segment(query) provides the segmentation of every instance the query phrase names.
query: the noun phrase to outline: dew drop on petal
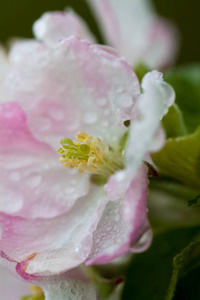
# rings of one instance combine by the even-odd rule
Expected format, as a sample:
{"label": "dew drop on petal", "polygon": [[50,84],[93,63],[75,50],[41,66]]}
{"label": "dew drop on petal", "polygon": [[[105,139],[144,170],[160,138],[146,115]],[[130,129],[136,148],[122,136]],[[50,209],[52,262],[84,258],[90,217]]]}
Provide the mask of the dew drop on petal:
{"label": "dew drop on petal", "polygon": [[32,188],[35,188],[36,187],[40,184],[42,179],[41,175],[37,174],[31,174],[31,176],[30,174],[26,180],[27,187],[28,186]]}
{"label": "dew drop on petal", "polygon": [[60,109],[53,109],[55,110],[50,110],[49,112],[49,116],[55,121],[61,121],[63,120],[65,115],[64,116],[64,111]]}
{"label": "dew drop on petal", "polygon": [[9,178],[11,181],[16,182],[20,180],[21,176],[19,172],[18,171],[14,171],[10,173]]}
{"label": "dew drop on petal", "polygon": [[40,122],[38,122],[38,128],[44,132],[49,130],[50,129],[52,124],[49,118],[45,117],[41,118],[40,117]]}
{"label": "dew drop on petal", "polygon": [[95,113],[91,112],[88,112],[84,114],[83,117],[83,122],[86,124],[92,124],[96,122],[97,120],[97,115]]}
{"label": "dew drop on petal", "polygon": [[2,198],[0,204],[0,210],[6,213],[14,213],[20,210],[23,204],[23,196],[18,192],[14,190],[7,190],[5,194],[4,190],[2,191],[0,191],[4,196]]}
{"label": "dew drop on petal", "polygon": [[69,187],[71,186],[67,187],[65,190],[65,194],[68,195],[70,195],[74,193],[75,192],[75,188],[73,187]]}
{"label": "dew drop on petal", "polygon": [[129,95],[124,93],[123,95],[123,93],[121,94],[117,97],[116,96],[115,103],[115,104],[117,107],[128,108],[131,106],[132,106],[133,102],[133,100],[131,96]]}
{"label": "dew drop on petal", "polygon": [[110,115],[110,111],[111,110],[107,109],[105,110],[104,111],[104,115],[106,116]]}
{"label": "dew drop on petal", "polygon": [[125,174],[123,172],[119,172],[115,175],[117,176],[115,177],[118,182],[123,181],[125,177]]}
{"label": "dew drop on petal", "polygon": [[100,107],[104,107],[107,103],[107,99],[102,97],[103,98],[98,98],[96,101],[97,105]]}
{"label": "dew drop on petal", "polygon": [[110,123],[106,120],[101,124],[105,127],[107,127],[109,124]]}

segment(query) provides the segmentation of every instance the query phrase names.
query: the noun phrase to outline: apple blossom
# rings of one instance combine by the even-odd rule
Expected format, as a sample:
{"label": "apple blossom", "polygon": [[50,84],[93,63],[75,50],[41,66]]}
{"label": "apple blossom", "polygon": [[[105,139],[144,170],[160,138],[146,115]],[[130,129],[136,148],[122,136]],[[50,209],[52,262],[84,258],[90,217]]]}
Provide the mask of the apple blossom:
{"label": "apple blossom", "polygon": [[[130,251],[135,252],[144,251],[150,244],[152,235],[147,216],[147,168],[143,161],[147,152],[159,149],[164,144],[164,136],[159,122],[174,100],[174,92],[171,86],[163,81],[161,74],[156,71],[146,74],[140,85],[135,73],[125,59],[112,48],[93,44],[76,37],[60,38],[59,27],[63,24],[58,22],[55,32],[51,26],[42,29],[45,34],[41,34],[42,24],[35,26],[36,36],[40,36],[41,41],[31,40],[14,43],[8,58],[11,71],[5,77],[3,86],[8,94],[7,103],[0,103],[0,165],[1,169],[0,206],[0,221],[1,227],[0,252],[3,260],[15,262],[18,274],[28,281],[37,282],[37,278],[68,272],[83,264],[87,265],[106,263]],[[72,157],[74,169],[63,168],[58,160],[59,156],[56,151],[60,140],[67,138],[63,145],[74,143],[74,134],[78,134],[78,157]],[[101,163],[95,165],[95,171],[89,168],[85,158],[85,165],[77,170],[80,151],[83,155],[97,154],[99,145],[105,166],[101,169]],[[94,175],[100,174],[107,184],[95,184]],[[87,136],[98,143],[91,152],[91,146],[86,143]],[[61,280],[64,294],[70,286]],[[121,148],[121,140],[128,134],[125,147]],[[47,295],[54,286],[51,281],[48,285]],[[56,299],[53,290],[52,295],[50,299]],[[85,140],[80,138],[84,132]],[[91,299],[95,297],[92,290]],[[127,120],[130,126],[126,128]]]}
{"label": "apple blossom", "polygon": [[117,0],[88,0],[96,15],[108,45],[115,47],[122,54],[123,54],[130,64],[134,66],[141,62],[145,62],[149,67],[153,68],[162,69],[170,66],[174,61],[177,55],[178,45],[177,40],[177,32],[174,26],[167,20],[158,17],[154,10],[153,5],[150,0],[123,0],[125,1]]}

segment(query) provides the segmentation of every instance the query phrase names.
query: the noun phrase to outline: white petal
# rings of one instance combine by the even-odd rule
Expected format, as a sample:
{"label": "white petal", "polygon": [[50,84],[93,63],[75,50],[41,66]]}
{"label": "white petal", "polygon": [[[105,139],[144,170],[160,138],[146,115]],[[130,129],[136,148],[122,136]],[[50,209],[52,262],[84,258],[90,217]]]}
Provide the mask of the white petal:
{"label": "white petal", "polygon": [[160,148],[163,141],[163,135],[157,134],[160,127],[160,122],[164,114],[167,114],[168,108],[173,102],[175,98],[175,94],[173,88],[167,83],[162,81],[162,74],[156,71],[151,72],[146,74],[142,81],[141,87],[142,85],[143,93],[138,100],[137,111],[137,117],[133,119],[131,123],[129,136],[126,149],[126,164],[131,174],[135,174],[141,162],[144,158],[145,153]]}
{"label": "white petal", "polygon": [[52,276],[48,281],[48,283],[42,282],[42,284],[41,285],[44,291],[46,300],[84,300],[82,299],[89,300],[96,300],[96,294],[95,290],[93,286],[77,280],[70,280],[66,278],[63,276]]}
{"label": "white petal", "polygon": [[50,46],[55,46],[56,43],[64,38],[74,35],[87,40],[94,42],[95,40],[90,33],[85,23],[75,12],[71,11],[61,12],[46,13],[41,16],[41,18],[36,21],[33,26],[33,31],[37,39],[44,42]]}
{"label": "white petal", "polygon": [[142,61],[146,62],[150,67],[157,68],[163,68],[168,66],[173,62],[177,52],[177,33],[173,26],[166,21],[158,18],[155,13],[151,0],[94,0],[88,0],[88,1],[94,9],[106,39],[108,43],[120,51],[133,66]]}

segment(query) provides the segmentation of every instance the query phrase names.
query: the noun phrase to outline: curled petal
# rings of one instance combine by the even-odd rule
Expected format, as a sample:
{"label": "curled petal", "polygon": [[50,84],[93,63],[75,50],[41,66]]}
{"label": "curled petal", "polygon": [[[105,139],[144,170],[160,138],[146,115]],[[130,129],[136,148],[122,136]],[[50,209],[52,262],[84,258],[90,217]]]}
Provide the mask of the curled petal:
{"label": "curled petal", "polygon": [[[143,166],[132,180],[130,185],[124,196],[124,188],[121,189],[121,194],[118,189],[118,199],[109,202],[106,207],[93,236],[94,241],[92,250],[90,255],[85,264],[107,263],[124,254],[130,251],[136,252],[143,251],[150,245],[152,235],[149,223],[147,217],[146,205],[148,189],[147,171],[145,166]],[[112,185],[112,188],[116,188],[119,184],[117,181],[115,185],[111,179],[106,186]]]}
{"label": "curled petal", "polygon": [[146,74],[143,79],[141,84],[143,92],[140,97],[138,101],[137,110],[137,115],[132,121],[132,122],[125,152],[126,160],[126,164],[128,169],[131,174],[135,174],[140,166],[141,162],[144,158],[145,153],[153,150],[154,151],[159,149],[164,141],[163,136],[163,132],[160,128],[160,122],[164,114],[166,114],[170,105],[174,102],[175,97],[175,93],[172,87],[168,83],[164,82],[162,78],[162,74],[156,71],[151,72]]}

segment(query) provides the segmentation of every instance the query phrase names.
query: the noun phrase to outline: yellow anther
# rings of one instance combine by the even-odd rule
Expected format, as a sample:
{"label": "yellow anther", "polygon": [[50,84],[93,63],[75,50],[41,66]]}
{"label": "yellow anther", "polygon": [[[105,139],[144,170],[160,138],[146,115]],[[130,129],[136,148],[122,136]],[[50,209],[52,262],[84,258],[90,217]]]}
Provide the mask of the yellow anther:
{"label": "yellow anther", "polygon": [[40,287],[33,285],[30,286],[31,293],[35,296],[39,296],[43,295],[43,291]]}
{"label": "yellow anther", "polygon": [[[86,132],[81,131],[76,134],[76,142],[74,142],[70,139],[66,138],[62,139],[61,142],[62,148],[58,149],[58,153],[62,154],[62,156],[59,160],[62,162],[64,167],[72,169],[75,168],[81,173],[86,172],[96,174],[102,174],[108,176],[113,173],[122,166],[122,155],[118,151],[117,155],[110,151],[108,145],[102,142],[100,138],[89,136]],[[119,159],[117,157],[117,168],[116,165],[115,159],[118,155]]]}
{"label": "yellow anther", "polygon": [[45,298],[43,290],[37,286],[34,285],[30,285],[30,287],[31,295],[27,296],[21,298],[21,300],[44,300]]}

